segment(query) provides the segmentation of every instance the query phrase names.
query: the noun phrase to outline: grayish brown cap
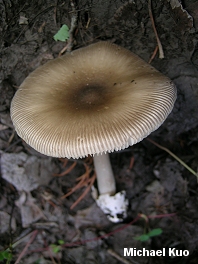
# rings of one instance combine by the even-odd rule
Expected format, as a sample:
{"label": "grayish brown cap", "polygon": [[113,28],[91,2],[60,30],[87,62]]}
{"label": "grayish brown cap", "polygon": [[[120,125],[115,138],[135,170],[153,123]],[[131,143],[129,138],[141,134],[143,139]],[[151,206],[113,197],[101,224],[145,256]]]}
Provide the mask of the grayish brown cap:
{"label": "grayish brown cap", "polygon": [[163,75],[150,65],[131,52],[119,46],[105,42],[100,42],[72,52],[49,62],[32,72],[23,82],[13,98],[11,106],[11,117],[17,133],[27,143],[39,152],[49,156],[58,157],[77,158],[117,150],[123,149],[140,141],[161,125],[172,110],[176,97],[176,89],[171,80]]}

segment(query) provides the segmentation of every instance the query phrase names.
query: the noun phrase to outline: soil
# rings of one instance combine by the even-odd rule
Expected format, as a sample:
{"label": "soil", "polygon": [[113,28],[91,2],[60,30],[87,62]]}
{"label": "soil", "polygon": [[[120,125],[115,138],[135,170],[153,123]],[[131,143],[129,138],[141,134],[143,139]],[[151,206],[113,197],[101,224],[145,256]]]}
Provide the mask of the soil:
{"label": "soil", "polygon": [[[197,263],[198,251],[198,188],[196,176],[165,151],[146,139],[132,147],[122,151],[113,153],[110,156],[116,179],[117,190],[126,190],[129,201],[128,217],[123,223],[115,224],[110,222],[97,206],[90,192],[72,209],[70,208],[86,188],[83,187],[64,199],[60,198],[76,185],[76,179],[85,172],[85,167],[93,168],[91,158],[78,161],[45,157],[32,149],[19,138],[15,132],[10,117],[10,104],[16,90],[29,73],[52,58],[56,58],[61,50],[66,46],[65,42],[54,41],[53,37],[64,23],[70,27],[71,19],[74,14],[69,0],[40,0],[36,1],[18,0],[0,0],[1,18],[1,55],[2,69],[0,73],[0,140],[1,158],[0,213],[0,263],[26,263],[30,264],[67,263],[109,263],[113,264],[128,263],[182,263]],[[198,12],[198,1],[192,0],[179,1],[167,0],[159,1],[152,0],[152,10],[156,28],[164,50],[164,59],[159,59],[158,52],[150,64],[173,80],[177,88],[178,96],[173,111],[161,127],[150,135],[150,139],[171,151],[196,172],[198,168]],[[101,40],[110,41],[130,50],[148,62],[157,46],[156,40],[148,10],[148,2],[144,0],[129,1],[119,0],[82,0],[74,2],[77,13],[77,27],[73,35],[73,50]],[[165,247],[166,255],[153,257],[123,257],[124,248],[161,250]],[[169,248],[189,251],[189,256],[168,256]],[[162,233],[141,241],[139,236],[159,228]],[[5,249],[12,254],[10,262],[6,262]],[[66,170],[72,166],[70,173]],[[92,171],[89,177],[93,177]],[[62,172],[66,173],[61,177]]]}

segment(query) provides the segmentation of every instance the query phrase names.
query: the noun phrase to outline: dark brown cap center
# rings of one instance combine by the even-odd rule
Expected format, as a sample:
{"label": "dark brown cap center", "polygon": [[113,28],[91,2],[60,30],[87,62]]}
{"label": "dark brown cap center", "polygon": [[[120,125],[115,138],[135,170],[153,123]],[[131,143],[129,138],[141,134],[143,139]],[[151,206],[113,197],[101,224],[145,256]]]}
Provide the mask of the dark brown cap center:
{"label": "dark brown cap center", "polygon": [[89,110],[90,112],[90,109],[94,111],[94,110],[98,110],[102,108],[105,104],[106,105],[108,98],[106,88],[100,85],[92,84],[87,83],[87,84],[81,87],[71,94],[71,104],[75,110]]}

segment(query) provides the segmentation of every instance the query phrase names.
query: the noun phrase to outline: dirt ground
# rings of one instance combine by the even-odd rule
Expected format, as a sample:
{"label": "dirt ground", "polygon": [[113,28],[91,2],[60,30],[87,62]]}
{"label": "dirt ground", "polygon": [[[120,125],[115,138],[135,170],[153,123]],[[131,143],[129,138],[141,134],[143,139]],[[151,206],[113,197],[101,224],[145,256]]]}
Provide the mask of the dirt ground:
{"label": "dirt ground", "polygon": [[[91,158],[76,161],[72,160],[50,158],[38,153],[22,141],[15,132],[10,117],[10,103],[17,89],[22,82],[32,71],[52,58],[56,58],[61,50],[66,46],[66,42],[54,41],[53,36],[64,23],[70,27],[71,19],[74,14],[69,0],[40,0],[36,1],[18,0],[0,0],[1,20],[0,28],[1,42],[0,102],[0,145],[1,157],[0,200],[0,263],[48,264],[53,263],[119,264],[124,263],[147,264],[162,263],[197,263],[198,253],[198,200],[197,196],[198,186],[196,176],[165,151],[161,149],[146,139],[132,147],[122,151],[113,153],[110,156],[118,190],[126,190],[129,203],[128,217],[123,223],[115,224],[110,222],[97,206],[90,192],[72,209],[70,208],[86,188],[83,187],[64,199],[60,198],[76,185],[76,179],[85,173],[85,167],[93,168]],[[158,52],[150,64],[172,79],[178,89],[178,96],[173,110],[163,125],[148,137],[170,150],[196,172],[198,168],[198,7],[198,1],[192,0],[179,1],[175,0],[152,0],[152,10],[156,28],[164,50],[164,59],[159,59]],[[101,40],[115,43],[132,51],[148,62],[157,45],[148,9],[148,2],[144,0],[77,0],[74,5],[77,12],[77,27],[74,33],[73,50]],[[123,257],[124,248],[148,249],[159,250],[165,248],[167,256],[149,257]],[[190,251],[188,256],[168,256],[168,248]],[[161,234],[142,240],[136,238],[158,228],[162,230]],[[66,175],[60,176],[64,171]],[[93,177],[92,171],[89,177]]]}

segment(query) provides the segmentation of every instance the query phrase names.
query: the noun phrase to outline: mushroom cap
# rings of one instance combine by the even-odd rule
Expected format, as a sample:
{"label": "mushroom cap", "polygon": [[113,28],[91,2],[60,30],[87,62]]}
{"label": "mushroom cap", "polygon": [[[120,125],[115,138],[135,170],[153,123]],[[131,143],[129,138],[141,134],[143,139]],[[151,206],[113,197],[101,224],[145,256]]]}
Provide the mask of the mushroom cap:
{"label": "mushroom cap", "polygon": [[32,147],[45,155],[56,157],[78,158],[101,153],[111,152],[123,149],[140,141],[161,125],[172,110],[176,97],[176,89],[172,81],[133,53],[117,45],[106,42],[100,42],[77,50],[48,62],[31,73],[20,86],[11,103],[11,117],[16,131],[21,138]]}

